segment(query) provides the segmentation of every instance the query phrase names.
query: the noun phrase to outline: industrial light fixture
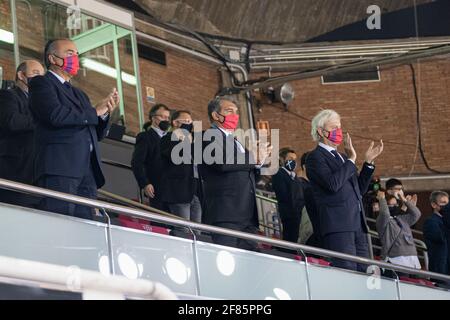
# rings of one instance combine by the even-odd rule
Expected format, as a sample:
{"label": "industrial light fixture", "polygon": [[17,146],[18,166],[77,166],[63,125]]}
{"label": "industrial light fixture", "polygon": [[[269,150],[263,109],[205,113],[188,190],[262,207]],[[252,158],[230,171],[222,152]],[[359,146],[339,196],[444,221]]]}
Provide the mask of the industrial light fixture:
{"label": "industrial light fixture", "polygon": [[293,87],[288,83],[283,84],[283,85],[275,87],[269,87],[262,90],[264,95],[267,97],[269,103],[273,103],[280,102],[284,105],[285,109],[287,109],[290,103],[294,100],[295,94]]}
{"label": "industrial light fixture", "polygon": [[0,41],[5,42],[11,44],[15,43],[14,42],[14,34],[11,32],[4,30],[5,29],[0,29]]}
{"label": "industrial light fixture", "polygon": [[[108,76],[112,78],[117,78],[117,73],[116,69],[107,65],[88,58],[82,58],[81,61],[81,65],[86,68],[104,75]],[[122,81],[126,83],[131,85],[136,86],[137,82],[136,81],[136,77],[122,71],[121,73]]]}

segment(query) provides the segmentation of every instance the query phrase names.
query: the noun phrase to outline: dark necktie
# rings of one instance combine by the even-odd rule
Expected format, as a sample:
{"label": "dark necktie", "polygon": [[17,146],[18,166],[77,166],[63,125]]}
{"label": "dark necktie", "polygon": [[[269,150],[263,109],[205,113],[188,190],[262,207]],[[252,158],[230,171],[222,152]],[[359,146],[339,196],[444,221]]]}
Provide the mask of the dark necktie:
{"label": "dark necktie", "polygon": [[342,163],[343,162],[341,157],[336,150],[332,150],[331,152],[339,163]]}
{"label": "dark necktie", "polygon": [[70,83],[66,81],[65,83],[64,81],[64,85],[72,95],[74,98],[78,99],[78,97],[75,92],[74,88]]}

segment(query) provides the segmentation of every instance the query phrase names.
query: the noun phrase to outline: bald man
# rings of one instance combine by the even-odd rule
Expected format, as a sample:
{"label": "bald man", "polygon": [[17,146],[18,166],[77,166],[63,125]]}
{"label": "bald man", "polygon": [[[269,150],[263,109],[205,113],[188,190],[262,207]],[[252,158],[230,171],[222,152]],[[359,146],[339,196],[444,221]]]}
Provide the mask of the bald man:
{"label": "bald man", "polygon": [[[79,68],[79,60],[78,53],[75,43],[67,39],[58,39],[49,42],[46,46],[44,52],[45,63],[48,71],[44,76],[35,77],[30,83],[31,108],[37,124],[35,136],[36,155],[35,164],[35,175],[36,183],[39,187],[93,199],[97,198],[97,189],[103,186],[105,181],[100,164],[101,160],[98,142],[105,136],[110,114],[119,102],[119,98],[116,88],[112,89],[109,95],[94,107],[85,93],[71,84],[71,79],[77,75]],[[51,198],[46,198],[39,205],[39,209],[92,220],[93,212],[91,208]]]}
{"label": "bald man", "polygon": [[[29,105],[29,99],[28,86],[29,80],[35,76],[44,74],[44,68],[37,60],[24,60],[18,67],[16,71],[15,88],[8,90],[0,90],[0,178],[6,179],[28,184],[32,184],[33,176],[33,139],[35,126],[35,122],[31,113]],[[20,205],[31,205],[31,198],[15,192],[0,189],[0,201]]]}

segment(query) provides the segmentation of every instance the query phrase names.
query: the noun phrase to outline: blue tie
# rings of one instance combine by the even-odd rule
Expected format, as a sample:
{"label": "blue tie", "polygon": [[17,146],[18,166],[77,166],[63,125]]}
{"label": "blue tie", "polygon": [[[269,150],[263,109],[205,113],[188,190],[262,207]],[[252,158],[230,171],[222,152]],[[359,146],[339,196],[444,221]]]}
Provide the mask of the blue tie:
{"label": "blue tie", "polygon": [[331,153],[335,156],[336,160],[340,162],[341,163],[342,163],[342,159],[341,157],[336,150],[332,150]]}

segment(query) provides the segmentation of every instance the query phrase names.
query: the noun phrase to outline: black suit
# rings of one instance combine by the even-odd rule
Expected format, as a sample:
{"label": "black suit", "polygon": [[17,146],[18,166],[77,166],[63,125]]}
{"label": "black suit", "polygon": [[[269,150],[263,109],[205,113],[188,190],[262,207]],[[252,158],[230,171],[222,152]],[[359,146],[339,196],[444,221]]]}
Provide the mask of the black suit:
{"label": "black suit", "polygon": [[[161,146],[162,164],[160,188],[161,188],[161,200],[165,203],[190,203],[195,193],[196,187],[196,182],[194,178],[193,164],[174,164],[171,157],[172,151],[179,143],[185,143],[178,141],[172,141],[171,138],[172,134],[170,133],[161,139]],[[191,143],[188,147],[192,150]],[[179,155],[182,156],[183,152]]]}
{"label": "black suit", "polygon": [[[34,136],[35,122],[29,107],[29,100],[27,94],[22,91],[18,86],[10,90],[0,90],[0,178],[11,180],[27,184],[32,184],[33,180],[33,159],[34,147],[33,140]],[[27,195],[6,190],[0,188],[0,201],[21,205],[32,205],[36,200]]]}
{"label": "black suit", "polygon": [[[108,119],[104,120],[97,116],[96,110],[92,106],[88,97],[84,92],[70,85],[61,83],[52,73],[48,72],[45,76],[35,76],[30,82],[31,108],[37,122],[35,134],[36,159],[35,166],[35,177],[37,185],[45,188],[91,198],[96,198],[96,189],[103,186],[105,181],[100,164],[101,160],[98,143],[106,134]],[[42,209],[85,218],[91,218],[92,210],[86,207],[79,206],[48,198],[43,201],[41,205]]]}
{"label": "black suit", "polygon": [[136,142],[131,164],[134,174],[140,188],[142,189],[149,184],[152,184],[155,190],[155,197],[150,200],[150,205],[157,209],[168,211],[161,199],[162,192],[161,187],[162,161],[160,148],[161,138],[153,128],[149,128],[147,131],[139,133],[136,138]]}
{"label": "black suit", "polygon": [[[368,230],[362,203],[362,196],[367,190],[375,168],[365,163],[359,177],[355,164],[342,155],[342,159],[319,146],[307,156],[306,169],[307,175],[312,185],[315,203],[319,214],[320,231],[324,247],[330,250],[365,257],[369,256],[367,241],[367,234]],[[366,267],[351,262],[334,259],[334,266],[363,271]]]}
{"label": "black suit", "polygon": [[449,260],[450,260],[449,253],[449,247],[447,233],[447,229],[444,224],[443,218],[433,213],[431,217],[426,220],[423,226],[423,230],[425,242],[428,250],[429,260],[429,271],[449,275],[450,271]]}
{"label": "black suit", "polygon": [[283,240],[294,242],[298,242],[299,232],[299,228],[301,220],[301,214],[305,203],[304,198],[302,182],[296,177],[292,177],[284,168],[280,168],[276,174],[272,177],[272,185],[277,197],[278,205],[278,209],[280,214],[281,222],[283,226]]}
{"label": "black suit", "polygon": [[[204,132],[204,136],[212,134],[211,142],[204,142],[203,149],[205,154],[210,154],[205,149],[210,150],[214,149],[221,150],[223,156],[209,164],[205,163],[205,157],[200,168],[200,174],[203,181],[203,193],[204,197],[203,216],[203,222],[215,226],[246,232],[255,233],[258,225],[258,218],[256,206],[256,195],[255,175],[257,172],[256,167],[250,160],[250,154],[246,149],[243,154],[238,148],[237,143],[232,135],[227,136],[220,129],[212,128]],[[218,244],[243,248],[244,249],[255,249],[255,244],[237,239],[233,237],[213,235],[213,241]],[[242,158],[243,164],[237,159]],[[227,153],[227,145],[230,146]],[[211,153],[215,157],[215,151]]]}

